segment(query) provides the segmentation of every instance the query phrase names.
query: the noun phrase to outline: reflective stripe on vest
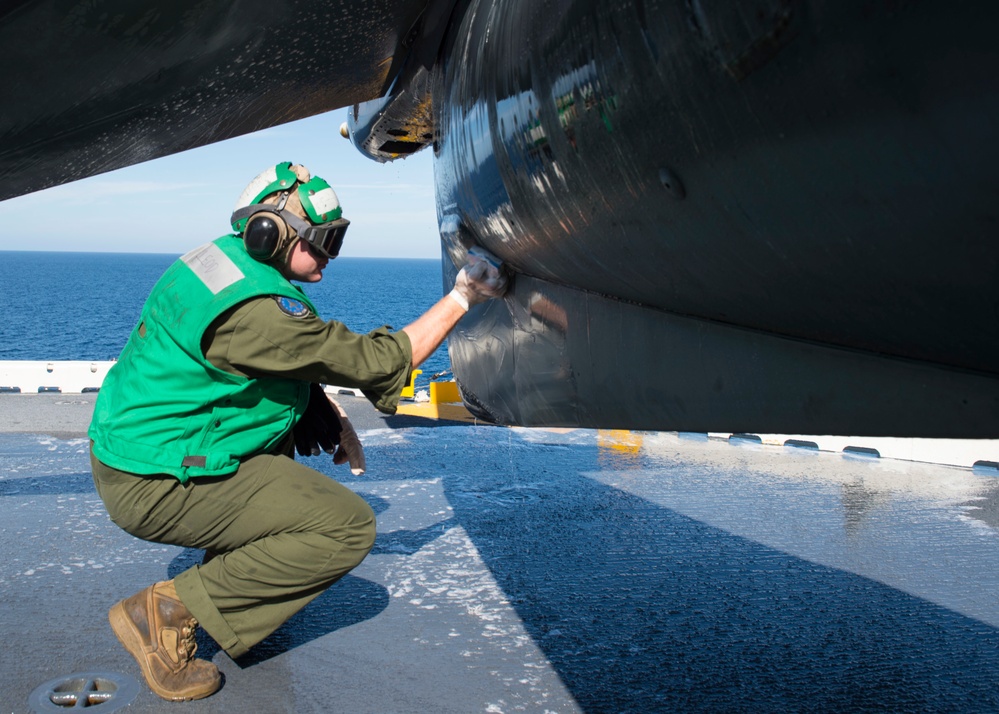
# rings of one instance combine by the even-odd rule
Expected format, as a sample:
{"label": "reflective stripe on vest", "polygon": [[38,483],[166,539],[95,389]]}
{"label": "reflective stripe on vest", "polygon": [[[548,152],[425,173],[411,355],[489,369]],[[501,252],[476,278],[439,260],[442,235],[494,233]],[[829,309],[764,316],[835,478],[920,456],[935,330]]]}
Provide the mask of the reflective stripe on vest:
{"label": "reflective stripe on vest", "polygon": [[98,396],[90,432],[95,456],[112,468],[139,474],[171,474],[183,482],[193,477],[233,474],[243,458],[274,449],[298,420],[308,403],[308,383],[276,377],[250,379],[219,370],[207,361],[201,351],[201,340],[207,327],[223,312],[249,299],[265,295],[283,295],[301,301],[316,310],[305,294],[271,267],[248,257],[238,236],[227,236],[193,250],[178,260],[160,278],[143,307],[140,323],[133,331],[117,363],[110,370]]}

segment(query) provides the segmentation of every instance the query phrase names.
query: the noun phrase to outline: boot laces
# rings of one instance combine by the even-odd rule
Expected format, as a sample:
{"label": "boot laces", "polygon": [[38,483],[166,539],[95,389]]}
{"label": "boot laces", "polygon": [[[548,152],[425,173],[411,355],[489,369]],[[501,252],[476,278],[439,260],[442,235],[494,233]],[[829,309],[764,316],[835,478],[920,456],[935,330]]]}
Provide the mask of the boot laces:
{"label": "boot laces", "polygon": [[198,623],[196,619],[192,617],[184,621],[180,631],[180,639],[178,646],[183,660],[188,660],[193,659],[197,650],[197,644],[195,634]]}

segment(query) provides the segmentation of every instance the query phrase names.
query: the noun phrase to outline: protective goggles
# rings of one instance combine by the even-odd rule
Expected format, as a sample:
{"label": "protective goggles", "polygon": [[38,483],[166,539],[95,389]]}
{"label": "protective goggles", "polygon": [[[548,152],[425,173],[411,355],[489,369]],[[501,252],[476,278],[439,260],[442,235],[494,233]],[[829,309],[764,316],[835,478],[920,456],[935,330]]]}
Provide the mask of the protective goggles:
{"label": "protective goggles", "polygon": [[350,223],[348,219],[341,218],[336,220],[318,225],[312,225],[299,220],[300,226],[288,221],[295,229],[300,238],[304,240],[312,247],[330,259],[336,258],[342,246],[345,234]]}
{"label": "protective goggles", "polygon": [[265,212],[279,215],[298,236],[312,247],[328,258],[332,259],[337,257],[342,246],[345,234],[350,222],[344,218],[316,225],[311,224],[290,212],[271,205],[255,204],[238,210],[233,213],[231,219],[232,223],[248,218],[256,213]]}

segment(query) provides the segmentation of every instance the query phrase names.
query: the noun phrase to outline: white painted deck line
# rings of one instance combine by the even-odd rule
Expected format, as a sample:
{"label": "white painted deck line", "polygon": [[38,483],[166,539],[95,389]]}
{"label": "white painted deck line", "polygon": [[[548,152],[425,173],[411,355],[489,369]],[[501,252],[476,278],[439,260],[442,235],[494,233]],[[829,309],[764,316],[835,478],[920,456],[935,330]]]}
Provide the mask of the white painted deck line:
{"label": "white painted deck line", "polygon": [[[972,468],[977,464],[994,467],[999,461],[999,440],[920,439],[790,434],[753,434],[765,445],[785,446],[790,442],[811,442],[821,451],[849,453],[854,450],[875,450],[881,458]],[[66,394],[75,394],[99,389],[114,361],[0,361],[0,392],[18,390],[24,395],[56,390]],[[327,385],[326,391],[332,394],[350,394],[362,396],[359,390]],[[729,439],[737,434],[712,432],[707,435],[711,438]]]}

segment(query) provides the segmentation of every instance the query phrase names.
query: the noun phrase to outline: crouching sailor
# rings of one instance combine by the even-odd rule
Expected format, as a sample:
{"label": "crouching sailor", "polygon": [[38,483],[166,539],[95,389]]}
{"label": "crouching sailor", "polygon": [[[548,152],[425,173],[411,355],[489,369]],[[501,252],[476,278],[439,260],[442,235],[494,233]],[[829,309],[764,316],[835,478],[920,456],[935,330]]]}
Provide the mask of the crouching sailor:
{"label": "crouching sailor", "polygon": [[363,499],[330,478],[294,460],[295,449],[303,456],[334,452],[333,462],[363,471],[363,451],[342,409],[326,397],[321,382],[359,388],[380,411],[393,414],[411,369],[431,355],[470,306],[505,293],[507,277],[493,264],[478,260],[460,271],[453,291],[400,332],[383,327],[368,334],[351,333],[341,322],[322,320],[303,291],[290,281],[317,282],[340,248],[348,225],[332,187],[302,166],[283,163],[264,171],[244,191],[231,218],[234,233],[192,250],[171,266],[153,288],[127,344],[100,391],[90,432],[92,469],[96,488],[114,522],[131,535],[150,541],[205,550],[214,556],[169,580],[156,583],[112,606],[109,617],[113,632],[138,663],[151,690],[167,700],[206,698],[221,686],[217,665],[196,657],[195,630],[200,625],[233,659],[241,656],[361,562],[374,544],[375,516]]}

